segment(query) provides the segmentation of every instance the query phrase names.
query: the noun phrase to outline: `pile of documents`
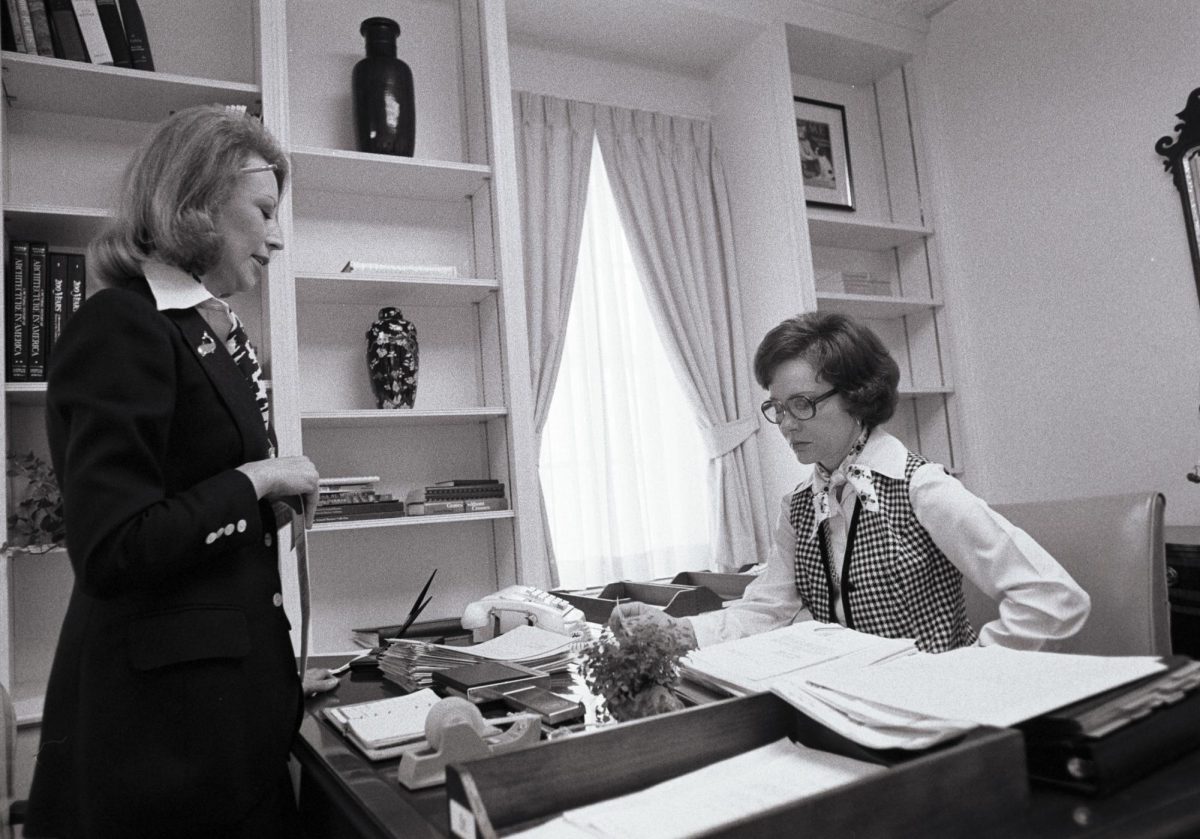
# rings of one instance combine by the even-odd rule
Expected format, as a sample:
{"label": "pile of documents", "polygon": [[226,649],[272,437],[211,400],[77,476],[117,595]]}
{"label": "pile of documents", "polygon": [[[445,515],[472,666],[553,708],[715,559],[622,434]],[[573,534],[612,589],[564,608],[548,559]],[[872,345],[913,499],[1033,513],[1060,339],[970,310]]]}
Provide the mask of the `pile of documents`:
{"label": "pile of documents", "polygon": [[763,811],[793,803],[885,771],[881,766],[811,748],[783,739],[633,793],[571,810],[548,822],[513,836],[523,839],[680,839],[728,827]]}
{"label": "pile of documents", "polygon": [[923,749],[956,736],[978,725],[1011,726],[1068,704],[1161,671],[1166,666],[1157,657],[1107,657],[1020,651],[993,646],[968,647],[940,654],[920,653],[908,639],[888,639],[857,632],[840,625],[811,621],[694,651],[684,660],[682,670],[685,677],[736,695],[770,690],[827,728],[869,748]]}
{"label": "pile of documents", "polygon": [[414,691],[431,686],[433,672],[485,661],[514,663],[552,674],[568,674],[575,658],[570,637],[532,626],[523,625],[481,644],[470,646],[452,646],[414,639],[399,639],[392,641],[380,659],[380,667],[385,677],[409,691]]}

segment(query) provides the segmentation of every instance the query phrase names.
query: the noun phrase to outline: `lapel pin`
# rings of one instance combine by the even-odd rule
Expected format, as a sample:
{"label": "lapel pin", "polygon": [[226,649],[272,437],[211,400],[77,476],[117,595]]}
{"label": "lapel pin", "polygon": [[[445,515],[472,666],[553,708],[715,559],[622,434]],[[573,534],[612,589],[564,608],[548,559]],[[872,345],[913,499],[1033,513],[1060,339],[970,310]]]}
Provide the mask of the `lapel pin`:
{"label": "lapel pin", "polygon": [[203,357],[207,356],[215,351],[216,347],[215,340],[207,331],[203,334],[201,342],[197,348],[199,355]]}

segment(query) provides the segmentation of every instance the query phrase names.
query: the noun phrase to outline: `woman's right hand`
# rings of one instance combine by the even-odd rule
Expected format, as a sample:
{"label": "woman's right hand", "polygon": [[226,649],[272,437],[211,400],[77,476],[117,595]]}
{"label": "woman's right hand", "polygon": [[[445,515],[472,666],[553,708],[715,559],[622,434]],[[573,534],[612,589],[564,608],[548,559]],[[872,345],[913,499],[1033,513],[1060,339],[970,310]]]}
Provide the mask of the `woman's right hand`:
{"label": "woman's right hand", "polygon": [[246,463],[237,468],[251,479],[258,499],[273,499],[296,495],[304,496],[306,518],[306,526],[311,527],[318,499],[318,484],[319,474],[315,466],[306,455],[273,458]]}

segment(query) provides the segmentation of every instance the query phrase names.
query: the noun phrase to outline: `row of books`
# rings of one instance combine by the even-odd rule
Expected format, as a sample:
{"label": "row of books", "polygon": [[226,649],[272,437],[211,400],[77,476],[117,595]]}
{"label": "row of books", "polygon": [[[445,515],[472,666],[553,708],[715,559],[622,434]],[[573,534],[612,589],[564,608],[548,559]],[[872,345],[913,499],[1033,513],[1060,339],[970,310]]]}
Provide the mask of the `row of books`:
{"label": "row of books", "polygon": [[315,516],[315,522],[331,522],[401,517],[405,515],[405,504],[389,493],[382,493],[377,490],[379,476],[351,476],[319,479],[319,498]]}
{"label": "row of books", "polygon": [[84,62],[153,71],[154,65],[143,18],[137,0],[4,0],[0,5],[2,20],[2,49],[12,51]]}
{"label": "row of books", "polygon": [[8,314],[6,328],[6,380],[10,382],[32,382],[45,381],[52,349],[69,317],[80,307],[86,295],[86,265],[84,255],[51,251],[45,242],[22,241],[13,240],[9,246],[9,260],[5,276],[5,307]]}
{"label": "row of books", "polygon": [[410,492],[407,498],[407,516],[469,513],[504,510],[508,509],[505,484],[495,479],[456,479],[439,482]]}
{"label": "row of books", "polygon": [[408,516],[455,514],[507,510],[508,502],[504,483],[493,479],[459,479],[441,482],[412,491],[404,501],[377,489],[379,476],[328,477],[320,480],[318,505],[315,514],[315,522],[353,521]]}

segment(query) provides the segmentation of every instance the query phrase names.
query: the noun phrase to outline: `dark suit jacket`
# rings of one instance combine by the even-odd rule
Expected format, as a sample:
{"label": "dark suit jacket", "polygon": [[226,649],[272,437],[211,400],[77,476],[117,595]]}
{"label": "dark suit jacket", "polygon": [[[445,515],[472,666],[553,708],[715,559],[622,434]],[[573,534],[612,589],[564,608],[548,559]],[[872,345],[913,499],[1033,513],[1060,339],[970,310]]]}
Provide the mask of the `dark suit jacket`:
{"label": "dark suit jacket", "polygon": [[73,316],[54,350],[47,395],[47,427],[53,465],[63,491],[68,548],[76,579],[52,667],[26,833],[72,837],[218,835],[217,825],[237,821],[277,788],[301,713],[301,692],[282,602],[270,506],[257,502],[250,480],[234,467],[268,456],[268,437],[248,383],[196,310],[157,311],[143,280],[130,288],[99,291]]}

